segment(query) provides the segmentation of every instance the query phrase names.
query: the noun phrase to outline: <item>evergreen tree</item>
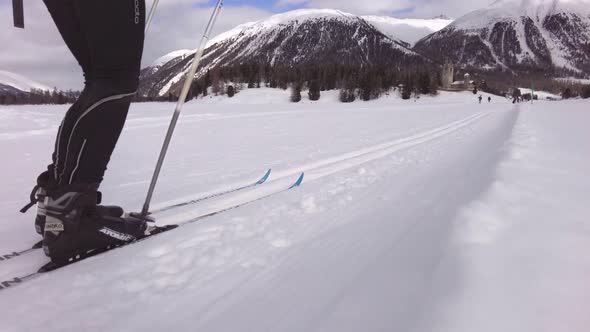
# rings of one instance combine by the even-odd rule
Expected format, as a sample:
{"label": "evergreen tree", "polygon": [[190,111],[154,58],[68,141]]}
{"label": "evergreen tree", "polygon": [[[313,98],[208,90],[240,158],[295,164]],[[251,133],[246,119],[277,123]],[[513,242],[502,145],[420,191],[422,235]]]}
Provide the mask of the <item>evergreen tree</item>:
{"label": "evergreen tree", "polygon": [[320,84],[319,80],[315,79],[317,80],[312,80],[309,84],[309,90],[308,95],[310,100],[315,101],[319,100],[321,96],[320,95]]}
{"label": "evergreen tree", "polygon": [[301,84],[297,83],[296,83],[292,85],[291,90],[292,90],[291,93],[290,101],[294,103],[296,103],[300,102],[302,98],[301,93]]}
{"label": "evergreen tree", "polygon": [[418,91],[422,94],[430,94],[430,90],[431,82],[430,77],[428,73],[424,72],[419,75],[418,84]]}
{"label": "evergreen tree", "polygon": [[230,98],[234,97],[235,93],[235,89],[233,85],[228,85],[227,88],[227,94],[229,98]]}
{"label": "evergreen tree", "polygon": [[350,103],[355,101],[356,97],[355,94],[354,89],[344,88],[340,90],[339,97],[340,102],[346,103]]}

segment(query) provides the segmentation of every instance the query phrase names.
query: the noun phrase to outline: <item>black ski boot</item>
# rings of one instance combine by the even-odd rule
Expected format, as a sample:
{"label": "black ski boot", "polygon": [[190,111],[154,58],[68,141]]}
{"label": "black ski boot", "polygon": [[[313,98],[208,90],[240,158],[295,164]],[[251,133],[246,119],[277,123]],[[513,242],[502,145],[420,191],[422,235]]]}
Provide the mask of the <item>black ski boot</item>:
{"label": "black ski boot", "polygon": [[[35,228],[37,233],[43,237],[46,219],[45,200],[48,192],[56,190],[57,184],[53,176],[48,170],[38,175],[37,182],[32,191],[30,197],[30,203],[21,209],[20,213],[25,213],[36,204],[37,206],[37,214],[35,220]],[[105,206],[97,205],[98,214],[109,216],[120,217],[124,212],[122,208],[115,206]],[[100,204],[102,197],[101,193],[97,191],[97,199],[96,204]]]}
{"label": "black ski boot", "polygon": [[98,194],[96,185],[85,186],[71,185],[47,194],[45,201],[46,219],[44,231],[43,248],[47,256],[51,258],[53,264],[64,265],[81,258],[135,241],[146,236],[148,228],[144,220],[132,218],[123,218],[122,213],[117,216],[103,214],[97,206]]}
{"label": "black ski boot", "polygon": [[37,183],[34,187],[31,193],[30,198],[30,203],[23,207],[20,212],[25,213],[32,207],[36,204],[37,206],[37,214],[35,220],[35,229],[38,234],[43,235],[45,224],[45,208],[44,203],[47,192],[56,186],[55,180],[48,170],[39,175],[37,179]]}

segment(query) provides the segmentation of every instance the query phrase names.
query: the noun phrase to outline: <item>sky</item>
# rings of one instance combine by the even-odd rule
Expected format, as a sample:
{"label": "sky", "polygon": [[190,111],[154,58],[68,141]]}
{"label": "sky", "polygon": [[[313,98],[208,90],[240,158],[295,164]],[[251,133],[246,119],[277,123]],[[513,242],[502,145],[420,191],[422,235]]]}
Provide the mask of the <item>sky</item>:
{"label": "sky", "polygon": [[[55,86],[60,89],[81,89],[83,80],[80,69],[64,44],[41,0],[25,1],[25,30],[12,28],[12,9],[10,0],[0,0],[0,39],[2,43],[0,54],[0,70],[6,70],[29,77],[49,86]],[[487,6],[493,0],[471,0],[467,2],[463,0],[372,0],[368,1],[350,0],[225,0],[225,5],[214,30],[213,35],[226,31],[242,23],[263,19],[273,14],[300,8],[327,8],[338,9],[355,14],[387,15],[396,17],[429,18],[442,14],[456,18],[470,11]],[[212,7],[216,1],[212,0],[161,0],[152,28],[146,38],[143,65],[148,65],[161,56],[173,50],[196,48],[211,12]],[[153,0],[146,0],[146,6],[150,7]]]}

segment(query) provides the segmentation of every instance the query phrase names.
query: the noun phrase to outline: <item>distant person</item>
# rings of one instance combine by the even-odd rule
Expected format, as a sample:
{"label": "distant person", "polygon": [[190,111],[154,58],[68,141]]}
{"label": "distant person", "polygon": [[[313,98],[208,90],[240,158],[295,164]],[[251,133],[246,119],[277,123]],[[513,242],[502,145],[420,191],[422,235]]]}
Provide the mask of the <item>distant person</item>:
{"label": "distant person", "polygon": [[492,99],[490,95],[488,98],[488,101],[490,104]]}
{"label": "distant person", "polygon": [[481,104],[483,99],[483,97],[481,94],[478,99],[479,99],[479,103]]}

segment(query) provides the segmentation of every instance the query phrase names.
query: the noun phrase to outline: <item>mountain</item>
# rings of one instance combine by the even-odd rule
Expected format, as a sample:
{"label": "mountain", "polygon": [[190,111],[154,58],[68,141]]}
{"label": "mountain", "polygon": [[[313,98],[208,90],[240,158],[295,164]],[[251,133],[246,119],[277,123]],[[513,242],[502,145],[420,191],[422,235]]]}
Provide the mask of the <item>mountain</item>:
{"label": "mountain", "polygon": [[373,25],[383,33],[393,38],[402,40],[412,46],[418,41],[424,37],[441,30],[450,24],[453,20],[441,15],[442,16],[431,19],[402,19],[385,16],[362,16],[362,18]]}
{"label": "mountain", "polygon": [[28,78],[18,74],[14,73],[8,71],[0,70],[0,94],[4,95],[8,94],[27,93],[33,89],[42,90],[52,90],[47,86]]}
{"label": "mountain", "polygon": [[[254,64],[291,67],[311,65],[347,65],[363,67],[372,66],[386,66],[399,67],[410,63],[423,62],[423,58],[408,48],[408,44],[392,36],[386,35],[366,20],[361,17],[336,10],[305,9],[279,14],[266,19],[241,25],[212,39],[209,43],[204,55],[202,65],[197,76],[203,75],[207,70],[215,67],[240,64]],[[164,56],[165,62],[159,61],[154,65],[143,69],[141,77],[140,96],[164,96],[171,92],[177,93],[182,80],[189,68],[195,51],[187,52],[180,51]]]}
{"label": "mountain", "polygon": [[586,0],[504,0],[495,2],[487,8],[472,12],[458,19],[445,28],[426,37],[417,43],[414,50],[429,56],[445,59],[461,66],[489,70],[503,69],[516,72],[544,71],[564,68],[573,73],[590,73],[590,9],[590,2]]}

